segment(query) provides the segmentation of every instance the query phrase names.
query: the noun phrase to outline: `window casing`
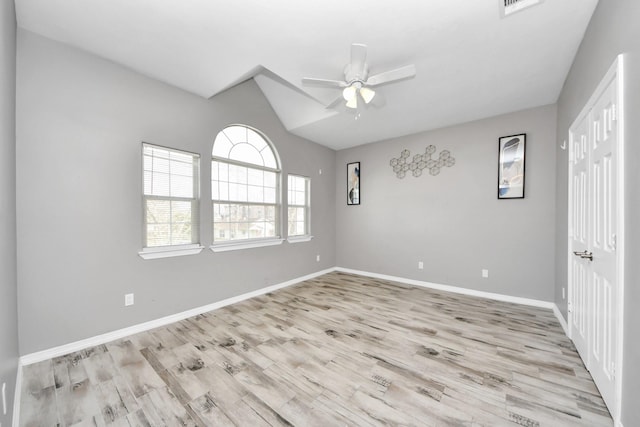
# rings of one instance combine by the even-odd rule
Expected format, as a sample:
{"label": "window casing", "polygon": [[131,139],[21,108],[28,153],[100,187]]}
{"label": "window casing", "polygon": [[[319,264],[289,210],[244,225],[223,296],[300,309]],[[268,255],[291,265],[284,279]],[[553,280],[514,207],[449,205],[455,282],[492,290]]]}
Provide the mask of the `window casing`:
{"label": "window casing", "polygon": [[288,236],[289,240],[302,238],[310,236],[310,179],[306,177],[289,174],[288,177]]}
{"label": "window casing", "polygon": [[[161,256],[184,255],[194,253],[191,249],[200,248],[199,237],[199,155],[183,151],[143,143],[143,251],[139,254],[145,258],[144,253],[165,253]],[[187,251],[182,253],[169,253],[178,250]]]}
{"label": "window casing", "polygon": [[213,145],[211,171],[213,222],[213,250],[226,250],[281,243],[280,234],[280,169],[276,151],[264,136],[254,129],[241,125],[232,125],[222,130],[217,136]]}

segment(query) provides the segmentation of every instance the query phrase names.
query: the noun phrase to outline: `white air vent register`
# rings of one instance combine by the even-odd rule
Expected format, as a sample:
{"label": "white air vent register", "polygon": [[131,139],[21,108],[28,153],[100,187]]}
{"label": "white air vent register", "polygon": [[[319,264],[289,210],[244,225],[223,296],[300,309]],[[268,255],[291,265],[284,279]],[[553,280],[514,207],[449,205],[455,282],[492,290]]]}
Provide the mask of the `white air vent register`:
{"label": "white air vent register", "polygon": [[504,17],[508,16],[514,13],[535,5],[542,3],[545,0],[499,0],[500,10],[501,16]]}

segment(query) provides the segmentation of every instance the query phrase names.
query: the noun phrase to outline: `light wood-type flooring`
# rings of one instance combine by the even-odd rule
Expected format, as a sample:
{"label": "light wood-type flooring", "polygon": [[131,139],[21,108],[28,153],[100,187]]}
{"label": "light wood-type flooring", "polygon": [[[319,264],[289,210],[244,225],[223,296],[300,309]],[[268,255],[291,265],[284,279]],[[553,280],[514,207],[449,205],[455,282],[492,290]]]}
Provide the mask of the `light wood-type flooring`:
{"label": "light wood-type flooring", "polygon": [[306,282],[153,330],[24,367],[20,426],[359,426],[612,426],[612,420],[595,386],[569,339],[550,310],[419,288],[376,279],[334,272]]}

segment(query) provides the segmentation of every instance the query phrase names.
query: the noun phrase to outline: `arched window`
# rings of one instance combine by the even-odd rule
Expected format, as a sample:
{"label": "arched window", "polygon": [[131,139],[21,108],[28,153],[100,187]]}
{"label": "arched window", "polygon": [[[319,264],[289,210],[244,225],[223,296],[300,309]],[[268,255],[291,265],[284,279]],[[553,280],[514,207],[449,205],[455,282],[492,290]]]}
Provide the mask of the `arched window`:
{"label": "arched window", "polygon": [[231,125],[220,131],[214,142],[212,152],[213,251],[228,250],[251,246],[258,246],[281,243],[280,234],[280,165],[276,150],[262,133],[243,125]]}

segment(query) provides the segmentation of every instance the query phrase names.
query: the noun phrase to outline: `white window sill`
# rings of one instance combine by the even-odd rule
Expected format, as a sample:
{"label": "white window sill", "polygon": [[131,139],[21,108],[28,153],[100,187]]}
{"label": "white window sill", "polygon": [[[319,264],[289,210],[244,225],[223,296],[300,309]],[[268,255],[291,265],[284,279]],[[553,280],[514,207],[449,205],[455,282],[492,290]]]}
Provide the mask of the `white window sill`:
{"label": "white window sill", "polygon": [[250,241],[234,242],[216,244],[209,247],[214,252],[222,252],[262,247],[279,245],[283,243],[284,239],[273,239],[254,241]]}
{"label": "white window sill", "polygon": [[146,260],[171,257],[191,255],[199,254],[204,248],[204,246],[196,245],[187,245],[183,246],[164,247],[154,248],[146,248],[139,252],[138,253],[140,257]]}
{"label": "white window sill", "polygon": [[290,243],[298,243],[311,241],[313,238],[313,236],[311,235],[305,235],[301,236],[296,236],[288,237],[287,240]]}

